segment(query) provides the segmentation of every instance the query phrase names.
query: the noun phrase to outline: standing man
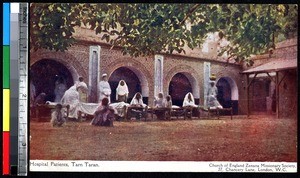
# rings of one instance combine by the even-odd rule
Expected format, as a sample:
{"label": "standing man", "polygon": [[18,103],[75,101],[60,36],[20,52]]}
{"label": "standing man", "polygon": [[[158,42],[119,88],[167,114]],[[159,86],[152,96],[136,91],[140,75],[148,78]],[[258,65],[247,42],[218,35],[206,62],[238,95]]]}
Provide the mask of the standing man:
{"label": "standing man", "polygon": [[102,79],[99,84],[99,103],[101,103],[102,99],[106,97],[107,98],[108,98],[110,104],[110,100],[111,90],[110,86],[108,82],[108,78],[106,73],[105,72],[102,76]]}
{"label": "standing man", "polygon": [[80,102],[82,102],[86,103],[87,101],[88,88],[86,82],[85,84],[84,79],[83,77],[79,77],[79,81],[76,86],[79,93],[79,98]]}

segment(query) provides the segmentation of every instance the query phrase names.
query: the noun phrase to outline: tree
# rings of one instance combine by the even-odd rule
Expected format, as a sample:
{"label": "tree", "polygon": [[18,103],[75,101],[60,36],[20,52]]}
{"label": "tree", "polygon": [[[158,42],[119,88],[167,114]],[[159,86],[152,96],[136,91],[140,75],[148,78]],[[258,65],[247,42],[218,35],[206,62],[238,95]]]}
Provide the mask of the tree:
{"label": "tree", "polygon": [[76,41],[72,35],[75,32],[74,27],[83,25],[88,27],[93,30],[113,46],[121,46],[123,54],[129,54],[133,56],[147,56],[163,52],[170,53],[176,51],[182,54],[186,45],[190,48],[200,47],[209,32],[219,32],[220,39],[225,38],[230,41],[230,45],[224,49],[221,53],[226,52],[238,62],[246,62],[251,65],[249,58],[250,54],[258,54],[264,52],[275,45],[275,40],[278,36],[284,34],[287,38],[289,34],[297,33],[298,28],[298,8],[297,4],[215,4],[124,4],[87,4],[59,3],[55,4],[51,3],[32,3],[30,6],[30,41],[31,47],[35,50],[42,48],[65,51]]}

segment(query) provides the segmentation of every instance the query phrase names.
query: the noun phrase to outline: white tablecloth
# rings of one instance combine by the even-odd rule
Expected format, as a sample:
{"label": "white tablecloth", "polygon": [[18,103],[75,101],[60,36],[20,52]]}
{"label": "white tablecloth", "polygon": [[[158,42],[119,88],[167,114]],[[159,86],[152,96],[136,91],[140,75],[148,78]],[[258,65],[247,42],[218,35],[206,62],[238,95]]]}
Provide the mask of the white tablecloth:
{"label": "white tablecloth", "polygon": [[[85,114],[92,115],[93,115],[99,106],[99,104],[97,103],[84,103],[80,102],[77,106],[75,110],[78,111],[80,111]],[[128,106],[130,104],[123,102],[120,102],[116,103],[111,103],[110,106],[116,111],[114,112],[120,116],[124,116],[124,106]],[[59,103],[47,101],[46,104],[51,105],[49,106],[54,106]]]}

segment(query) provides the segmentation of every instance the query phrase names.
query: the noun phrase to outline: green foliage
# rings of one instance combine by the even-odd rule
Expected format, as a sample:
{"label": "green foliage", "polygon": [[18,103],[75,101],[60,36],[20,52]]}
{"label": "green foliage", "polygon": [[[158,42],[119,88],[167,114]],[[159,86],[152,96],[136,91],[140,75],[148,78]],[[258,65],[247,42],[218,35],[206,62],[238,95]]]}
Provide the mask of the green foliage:
{"label": "green foliage", "polygon": [[274,46],[274,39],[278,36],[288,38],[292,33],[297,33],[298,21],[297,17],[298,13],[298,6],[294,4],[285,5],[277,4],[209,4],[138,4],[79,4],[67,3],[63,4],[43,3],[33,3],[30,7],[30,22],[31,32],[30,39],[31,47],[36,50],[40,48],[64,51],[75,42],[73,35],[75,26],[79,26],[86,25],[96,33],[101,35],[100,39],[105,40],[113,46],[121,46],[123,54],[129,54],[132,56],[147,56],[162,52],[171,53],[175,51],[185,53],[184,48],[186,45],[191,48],[199,47],[204,41],[207,33],[214,32],[222,30],[224,37],[230,41],[231,45],[224,49],[230,56],[234,56],[237,62],[241,62],[245,61],[250,64],[248,60],[250,54],[258,54],[264,52],[269,48]]}

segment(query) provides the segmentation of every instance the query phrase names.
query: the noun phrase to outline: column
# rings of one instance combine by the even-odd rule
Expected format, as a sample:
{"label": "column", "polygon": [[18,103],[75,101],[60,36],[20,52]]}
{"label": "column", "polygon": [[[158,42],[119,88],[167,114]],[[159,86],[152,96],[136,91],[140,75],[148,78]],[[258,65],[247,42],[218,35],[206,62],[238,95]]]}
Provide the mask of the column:
{"label": "column", "polygon": [[98,84],[100,81],[100,55],[101,47],[99,46],[90,46],[89,61],[89,80],[88,84],[89,90],[88,96],[90,104],[91,103],[97,103],[99,97]]}
{"label": "column", "polygon": [[203,68],[204,74],[203,73],[204,78],[203,76],[204,81],[203,83],[204,87],[203,85],[204,97],[203,97],[204,99],[204,105],[205,109],[207,106],[207,102],[206,104],[207,98],[207,93],[209,88],[209,84],[211,72],[211,63],[209,62],[204,62],[204,70]]}
{"label": "column", "polygon": [[155,55],[155,63],[154,80],[154,94],[155,98],[157,96],[159,92],[163,92],[163,56],[161,55]]}

